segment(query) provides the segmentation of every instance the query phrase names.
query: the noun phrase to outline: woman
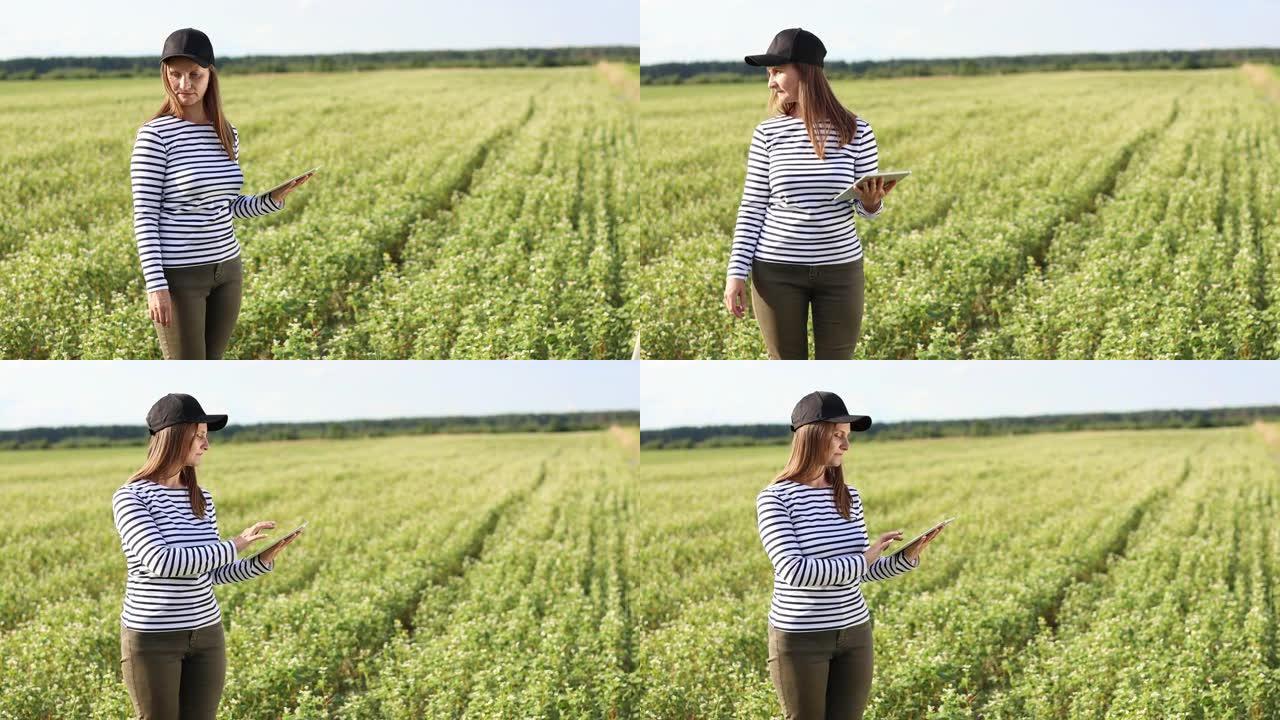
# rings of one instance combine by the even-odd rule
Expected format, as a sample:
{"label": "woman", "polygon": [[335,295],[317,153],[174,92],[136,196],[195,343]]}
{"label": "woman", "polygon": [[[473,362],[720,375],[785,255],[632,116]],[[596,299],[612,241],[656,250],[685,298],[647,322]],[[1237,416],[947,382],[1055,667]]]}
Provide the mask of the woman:
{"label": "woman", "polygon": [[146,463],[113,495],[113,515],[127,563],[127,582],[121,622],[122,675],[139,718],[214,719],[223,686],[226,667],[225,646],[220,610],[211,588],[215,584],[243,581],[270,572],[279,553],[294,539],[290,538],[250,559],[237,560],[237,553],[266,536],[261,531],[275,527],[272,521],[257,522],[235,537],[220,541],[212,495],[197,484],[196,468],[209,448],[207,433],[225,427],[227,415],[206,415],[197,401],[189,395],[170,394],[155,403],[146,417],[151,437]]}
{"label": "woman", "polygon": [[940,531],[935,531],[897,556],[881,557],[884,550],[903,535],[900,531],[887,532],[870,543],[859,493],[844,482],[841,462],[849,447],[848,433],[868,430],[871,418],[849,415],[840,397],[828,392],[813,392],[797,403],[792,415],[793,444],[790,459],[780,474],[757,497],[758,528],[763,545],[774,569],[774,584],[768,631],[768,662],[771,676],[787,720],[861,719],[867,702],[872,676],[872,617],[859,588],[861,582],[889,579],[918,567],[920,554]]}
{"label": "woman", "polygon": [[205,34],[189,27],[170,34],[162,52],[162,77],[166,98],[156,115],[138,131],[130,163],[136,240],[148,296],[148,307],[165,359],[221,359],[240,310],[242,275],[240,250],[232,225],[232,218],[258,217],[282,210],[285,197],[310,177],[301,177],[264,196],[240,195],[244,178],[238,163],[238,133],[223,114],[212,45]]}
{"label": "woman", "polygon": [[854,213],[870,219],[882,213],[882,200],[897,183],[873,179],[859,185],[853,203],[833,200],[858,178],[878,170],[877,144],[870,125],[840,105],[822,71],[826,51],[820,40],[810,32],[795,27],[778,33],[766,54],[746,57],[747,64],[767,67],[771,117],[756,126],[750,148],[744,190],[736,224],[724,295],[725,308],[737,318],[745,314],[746,277],[752,277],[752,305],[771,359],[808,359],[808,316],[812,307],[816,359],[851,359],[859,335],[863,308],[863,255],[854,220]]}

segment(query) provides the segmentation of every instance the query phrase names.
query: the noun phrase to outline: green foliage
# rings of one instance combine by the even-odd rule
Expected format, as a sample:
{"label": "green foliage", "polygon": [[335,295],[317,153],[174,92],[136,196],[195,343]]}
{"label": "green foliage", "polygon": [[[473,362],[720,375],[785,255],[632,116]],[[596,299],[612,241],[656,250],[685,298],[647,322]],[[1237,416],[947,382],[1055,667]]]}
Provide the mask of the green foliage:
{"label": "green foliage", "polygon": [[[910,168],[914,174],[889,195],[883,216],[857,221],[866,256],[866,307],[858,358],[1280,358],[1280,287],[1275,270],[1280,251],[1280,104],[1268,102],[1238,69],[1191,72],[1062,73],[993,77],[837,82],[834,89],[845,104],[874,125],[883,169]],[[641,181],[633,243],[643,261],[636,304],[644,356],[650,358],[764,358],[763,342],[752,316],[737,322],[722,309],[724,278],[752,128],[764,118],[766,93],[762,76],[753,86],[645,87],[641,112]]]}
{"label": "green foliage", "polygon": [[[640,421],[637,411],[589,411],[574,413],[528,413],[485,416],[455,416],[326,422],[232,424],[217,433],[219,442],[253,442],[307,439],[335,439],[416,434],[564,432],[603,429],[613,425],[636,427]],[[146,445],[148,435],[141,425],[40,427],[0,431],[0,449],[33,449],[83,447],[100,447],[110,445]]]}
{"label": "green foliage", "polygon": [[[632,432],[372,439],[215,447],[201,469],[201,482],[214,492],[225,534],[264,518],[311,525],[269,576],[216,589],[229,632],[229,670],[221,718],[769,718],[778,712],[766,665],[766,621],[772,574],[754,523],[754,497],[784,463],[786,448],[720,448],[646,454],[639,466]],[[960,518],[930,548],[917,571],[863,588],[875,618],[876,667],[868,718],[1275,718],[1280,696],[1275,578],[1280,569],[1280,455],[1249,428],[933,439],[858,445],[846,456],[846,477],[863,495],[871,532],[921,529],[944,516]],[[112,490],[143,461],[138,447],[0,454],[0,588],[0,717],[127,717],[130,708],[119,675],[118,622],[124,570],[107,508]]]}
{"label": "green foliage", "polygon": [[[248,582],[216,587],[228,632],[228,677],[218,717],[399,718],[434,717],[610,717],[621,701],[625,611],[619,576],[628,499],[637,460],[610,432],[557,435],[406,438],[215,447],[201,468],[201,482],[215,495],[222,532],[228,537],[259,519],[274,519],[284,528],[306,518],[309,531],[278,560],[275,572]],[[0,598],[0,717],[130,717],[130,706],[119,671],[119,615],[125,573],[109,509],[111,493],[144,458],[139,448],[0,454],[0,536],[6,547],[0,566],[6,579]]]}
{"label": "green foliage", "polygon": [[[630,212],[625,180],[634,164],[636,104],[618,86],[638,86],[633,71],[596,68],[389,71],[372,74],[226,78],[224,93],[227,114],[239,128],[247,194],[319,164],[321,172],[272,216],[236,222],[245,265],[244,301],[228,358],[471,358],[629,358],[634,335],[627,305],[633,271],[619,228]],[[146,300],[133,237],[128,161],[135,131],[161,101],[155,79],[0,85],[0,189],[17,199],[0,210],[0,358],[155,358],[160,350],[146,314]]]}
{"label": "green foliage", "polygon": [[[387,69],[438,68],[556,67],[611,62],[639,63],[639,48],[634,46],[582,46],[557,48],[500,48],[476,50],[452,50],[274,56],[252,56],[219,58],[218,70],[225,74],[304,72],[367,71]],[[103,57],[64,57],[22,58],[0,61],[0,79],[80,79],[102,77],[156,76],[159,62],[157,57]]]}
{"label": "green foliage", "polygon": [[[877,423],[857,437],[861,440],[889,439],[894,440],[963,436],[976,437],[982,436],[1089,430],[1130,430],[1164,428],[1193,428],[1246,425],[1258,422],[1280,420],[1280,406],[1260,406],[1191,410],[1166,410],[1058,415],[1022,416],[951,420],[930,420]],[[756,424],[752,425],[720,425],[679,427],[642,431],[641,436],[642,447],[647,449],[790,444],[792,436],[788,424]]]}
{"label": "green foliage", "polygon": [[[1110,53],[1074,53],[1047,55],[994,56],[961,58],[915,59],[896,59],[881,61],[827,61],[823,69],[831,79],[907,77],[916,76],[998,74],[1075,70],[1086,71],[1182,69],[1233,67],[1245,62],[1280,63],[1280,48],[1241,48],[1167,51],[1141,51]],[[762,70],[739,61],[711,61],[682,63],[662,63],[643,66],[642,84],[696,84],[712,82],[745,82],[760,79]]]}
{"label": "green foliage", "polygon": [[[1250,428],[924,440],[855,446],[845,459],[846,479],[862,493],[871,532],[915,531],[952,514],[959,519],[929,548],[918,569],[900,578],[863,585],[875,622],[876,666],[867,718],[1276,718],[1280,702],[1280,665],[1276,657],[1275,579],[1280,571],[1280,476],[1277,459]],[[636,502],[640,517],[632,543],[630,603],[634,625],[634,717],[767,718],[779,713],[766,665],[766,625],[772,574],[754,524],[754,496],[786,462],[786,448],[692,450],[645,454]]]}

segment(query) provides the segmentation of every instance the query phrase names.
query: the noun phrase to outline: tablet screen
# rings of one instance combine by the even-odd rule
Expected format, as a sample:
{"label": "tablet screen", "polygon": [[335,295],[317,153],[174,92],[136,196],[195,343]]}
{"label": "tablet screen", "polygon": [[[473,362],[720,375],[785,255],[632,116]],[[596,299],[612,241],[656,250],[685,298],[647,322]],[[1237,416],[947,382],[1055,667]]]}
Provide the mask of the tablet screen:
{"label": "tablet screen", "polygon": [[912,546],[917,543],[930,533],[943,527],[944,527],[956,519],[957,518],[953,517],[943,521],[928,529],[894,552],[893,554],[896,555],[901,553]]}
{"label": "tablet screen", "polygon": [[292,531],[256,552],[252,555],[244,559],[251,559],[256,558],[263,553],[277,546],[300,533],[306,527],[308,523],[304,522]]}

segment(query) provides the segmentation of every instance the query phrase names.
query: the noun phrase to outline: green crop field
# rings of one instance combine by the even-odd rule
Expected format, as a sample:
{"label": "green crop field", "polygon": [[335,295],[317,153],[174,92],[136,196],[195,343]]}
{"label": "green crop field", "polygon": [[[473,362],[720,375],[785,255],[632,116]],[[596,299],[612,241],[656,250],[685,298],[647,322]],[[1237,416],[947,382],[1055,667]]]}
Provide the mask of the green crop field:
{"label": "green crop field", "polygon": [[[624,705],[628,630],[624,552],[639,450],[635,429],[596,433],[414,437],[215,446],[200,470],[202,483],[213,493],[223,534],[231,537],[256,519],[274,519],[284,527],[306,518],[310,527],[266,576],[216,589],[228,632],[228,675],[219,718],[418,718],[611,717]],[[0,706],[0,718],[124,718],[132,714],[120,673],[119,616],[124,588],[124,563],[110,508],[111,494],[142,461],[146,450],[139,448],[0,452]]]}
{"label": "green crop field", "polygon": [[[225,112],[239,130],[247,193],[260,192],[317,164],[322,171],[275,216],[236,222],[245,262],[244,306],[227,357],[254,358],[610,358],[631,356],[634,264],[623,236],[630,205],[626,184],[636,153],[637,66],[603,66],[553,69],[437,70],[223,77]],[[136,130],[159,106],[163,91],[159,79],[0,83],[0,189],[6,199],[0,213],[0,358],[159,357],[159,347],[146,313],[146,298],[133,237],[129,158]]]}
{"label": "green crop field", "polygon": [[[846,479],[861,492],[871,533],[900,529],[911,534],[946,516],[959,518],[924,554],[920,568],[900,578],[863,585],[875,622],[875,669],[869,718],[1280,718],[1280,658],[1277,654],[1277,589],[1280,585],[1280,432],[1266,426],[1209,430],[1076,433],[855,444],[845,461]],[[766,627],[772,574],[755,529],[754,496],[784,464],[787,447],[645,452],[637,496],[629,597],[635,630],[636,717],[775,717],[777,705],[766,669]]]}
{"label": "green crop field", "polygon": [[[1280,101],[1274,74],[1239,70],[1037,73],[1009,76],[925,78],[836,82],[841,101],[874,125],[883,168],[914,171],[886,200],[886,213],[873,221],[857,221],[866,252],[866,312],[857,356],[879,358],[993,357],[998,358],[1280,358]],[[752,128],[766,116],[765,76],[751,85],[645,87],[641,96],[637,250],[644,262],[637,284],[647,311],[641,320],[643,355],[652,358],[763,358],[764,347],[753,318],[736,321],[722,308],[724,277]]]}
{"label": "green crop field", "polygon": [[[756,534],[753,499],[784,461],[785,447],[645,452],[640,467],[635,429],[595,433],[393,438],[216,446],[201,470],[227,536],[260,518],[312,524],[271,575],[216,589],[229,632],[229,670],[222,708],[227,718],[775,718],[777,705],[767,676],[765,634],[772,573]],[[959,518],[907,577],[864,586],[876,621],[876,672],[869,718],[1280,718],[1280,659],[1277,655],[1276,577],[1280,572],[1280,430],[1257,428],[1060,434],[889,442],[854,446],[846,475],[863,495],[871,531],[916,530],[945,515]],[[125,718],[130,708],[119,673],[118,621],[125,571],[109,508],[110,494],[141,460],[142,448],[0,453],[0,682],[0,718]]]}

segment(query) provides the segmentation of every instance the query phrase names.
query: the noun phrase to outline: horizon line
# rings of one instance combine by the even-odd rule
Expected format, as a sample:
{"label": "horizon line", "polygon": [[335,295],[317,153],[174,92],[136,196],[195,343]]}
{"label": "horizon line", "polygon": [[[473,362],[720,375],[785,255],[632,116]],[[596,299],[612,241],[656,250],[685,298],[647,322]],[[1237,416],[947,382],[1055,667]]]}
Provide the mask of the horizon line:
{"label": "horizon line", "polygon": [[[1076,417],[1091,415],[1120,415],[1159,412],[1200,412],[1222,410],[1251,410],[1274,409],[1280,412],[1280,404],[1248,405],[1227,405],[1192,407],[1153,407],[1129,410],[1111,410],[1048,412],[950,418],[910,418],[880,421],[880,425],[889,425],[915,423],[971,422],[1009,419],[1018,420],[1041,417],[1057,418]],[[734,428],[776,424],[780,426],[790,426],[784,420],[776,423],[766,422],[709,423],[697,425],[674,425],[659,427],[641,428],[642,432],[654,432],[685,429],[696,429],[714,427]]]}

